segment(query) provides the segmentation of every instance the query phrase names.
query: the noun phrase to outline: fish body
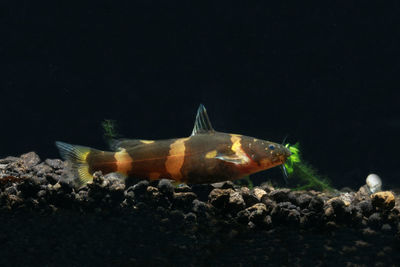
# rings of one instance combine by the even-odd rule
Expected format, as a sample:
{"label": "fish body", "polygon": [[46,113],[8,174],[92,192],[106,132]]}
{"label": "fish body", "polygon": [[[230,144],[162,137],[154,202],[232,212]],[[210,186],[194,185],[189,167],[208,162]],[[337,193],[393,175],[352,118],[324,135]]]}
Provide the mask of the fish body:
{"label": "fish body", "polygon": [[112,147],[113,151],[103,151],[85,147],[71,145],[61,142],[56,142],[63,158],[70,162],[73,170],[78,176],[78,184],[83,185],[92,179],[92,174],[99,170],[104,174],[116,172],[128,177],[155,180],[163,178],[171,179],[177,182],[190,184],[211,183],[238,179],[253,173],[271,168],[284,163],[290,153],[287,148],[279,144],[242,135],[217,132],[212,128],[204,106],[200,105],[196,118],[195,126],[190,137],[162,140],[146,140],[126,139],[113,141]]}

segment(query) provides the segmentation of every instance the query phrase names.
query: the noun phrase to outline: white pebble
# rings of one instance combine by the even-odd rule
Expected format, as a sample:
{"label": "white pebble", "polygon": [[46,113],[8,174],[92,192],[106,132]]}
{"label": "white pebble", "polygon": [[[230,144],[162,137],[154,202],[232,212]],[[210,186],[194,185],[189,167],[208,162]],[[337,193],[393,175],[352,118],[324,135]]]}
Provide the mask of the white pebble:
{"label": "white pebble", "polygon": [[370,190],[372,194],[373,193],[380,191],[381,191],[382,183],[381,179],[378,175],[374,174],[369,174],[366,179],[366,183]]}

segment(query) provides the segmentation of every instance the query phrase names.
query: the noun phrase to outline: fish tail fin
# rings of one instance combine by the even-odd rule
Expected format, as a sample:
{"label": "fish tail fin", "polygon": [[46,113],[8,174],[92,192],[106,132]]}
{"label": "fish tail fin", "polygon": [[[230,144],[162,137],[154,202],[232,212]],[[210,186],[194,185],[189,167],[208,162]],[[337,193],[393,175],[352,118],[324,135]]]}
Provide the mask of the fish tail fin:
{"label": "fish tail fin", "polygon": [[92,150],[91,148],[82,146],[68,144],[60,141],[56,141],[55,143],[59,151],[62,158],[68,162],[69,166],[68,170],[68,174],[72,176],[78,187],[80,187],[84,185],[88,182],[93,180],[93,176],[89,171],[89,165],[86,159],[88,155]]}

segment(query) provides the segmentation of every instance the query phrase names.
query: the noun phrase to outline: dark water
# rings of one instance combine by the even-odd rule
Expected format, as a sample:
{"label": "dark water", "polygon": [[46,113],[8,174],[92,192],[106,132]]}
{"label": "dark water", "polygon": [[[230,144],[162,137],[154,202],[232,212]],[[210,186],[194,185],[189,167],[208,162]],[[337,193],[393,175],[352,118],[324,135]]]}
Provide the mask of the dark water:
{"label": "dark water", "polygon": [[101,148],[105,148],[100,125],[103,119],[116,119],[125,137],[153,139],[188,136],[191,132],[196,110],[200,102],[205,104],[215,129],[253,136],[279,142],[289,133],[288,141],[302,143],[304,157],[322,173],[330,177],[336,187],[348,186],[356,188],[363,184],[367,173],[375,172],[382,176],[385,186],[398,186],[398,138],[400,131],[400,115],[397,109],[399,98],[399,30],[398,4],[372,5],[361,8],[349,3],[332,6],[250,3],[239,5],[216,3],[188,3],[136,1],[102,1],[74,4],[67,2],[2,1],[0,5],[0,84],[1,100],[0,104],[1,124],[0,156],[17,155],[34,150],[43,158],[59,156],[53,142],[59,140]]}

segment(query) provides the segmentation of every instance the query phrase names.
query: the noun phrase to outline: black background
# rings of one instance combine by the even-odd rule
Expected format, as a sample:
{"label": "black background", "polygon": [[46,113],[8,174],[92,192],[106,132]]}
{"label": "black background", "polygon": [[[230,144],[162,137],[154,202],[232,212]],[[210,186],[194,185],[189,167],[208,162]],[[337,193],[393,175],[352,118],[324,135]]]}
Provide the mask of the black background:
{"label": "black background", "polygon": [[278,142],[288,133],[290,143],[300,141],[304,157],[322,173],[330,177],[335,186],[361,186],[368,173],[375,172],[382,176],[384,183],[399,186],[398,155],[399,148],[400,118],[397,108],[399,101],[399,52],[400,38],[399,4],[356,5],[351,1],[338,2],[333,6],[304,6],[304,2],[271,4],[260,1],[236,5],[232,3],[193,1],[180,2],[168,1],[53,1],[0,1],[0,156],[16,155],[35,150],[42,158],[59,156],[53,142],[58,140],[105,149],[100,123],[104,119],[116,119],[125,137],[151,139],[158,139],[188,136],[192,130],[195,113],[199,103],[205,103],[215,130],[238,133]]}

